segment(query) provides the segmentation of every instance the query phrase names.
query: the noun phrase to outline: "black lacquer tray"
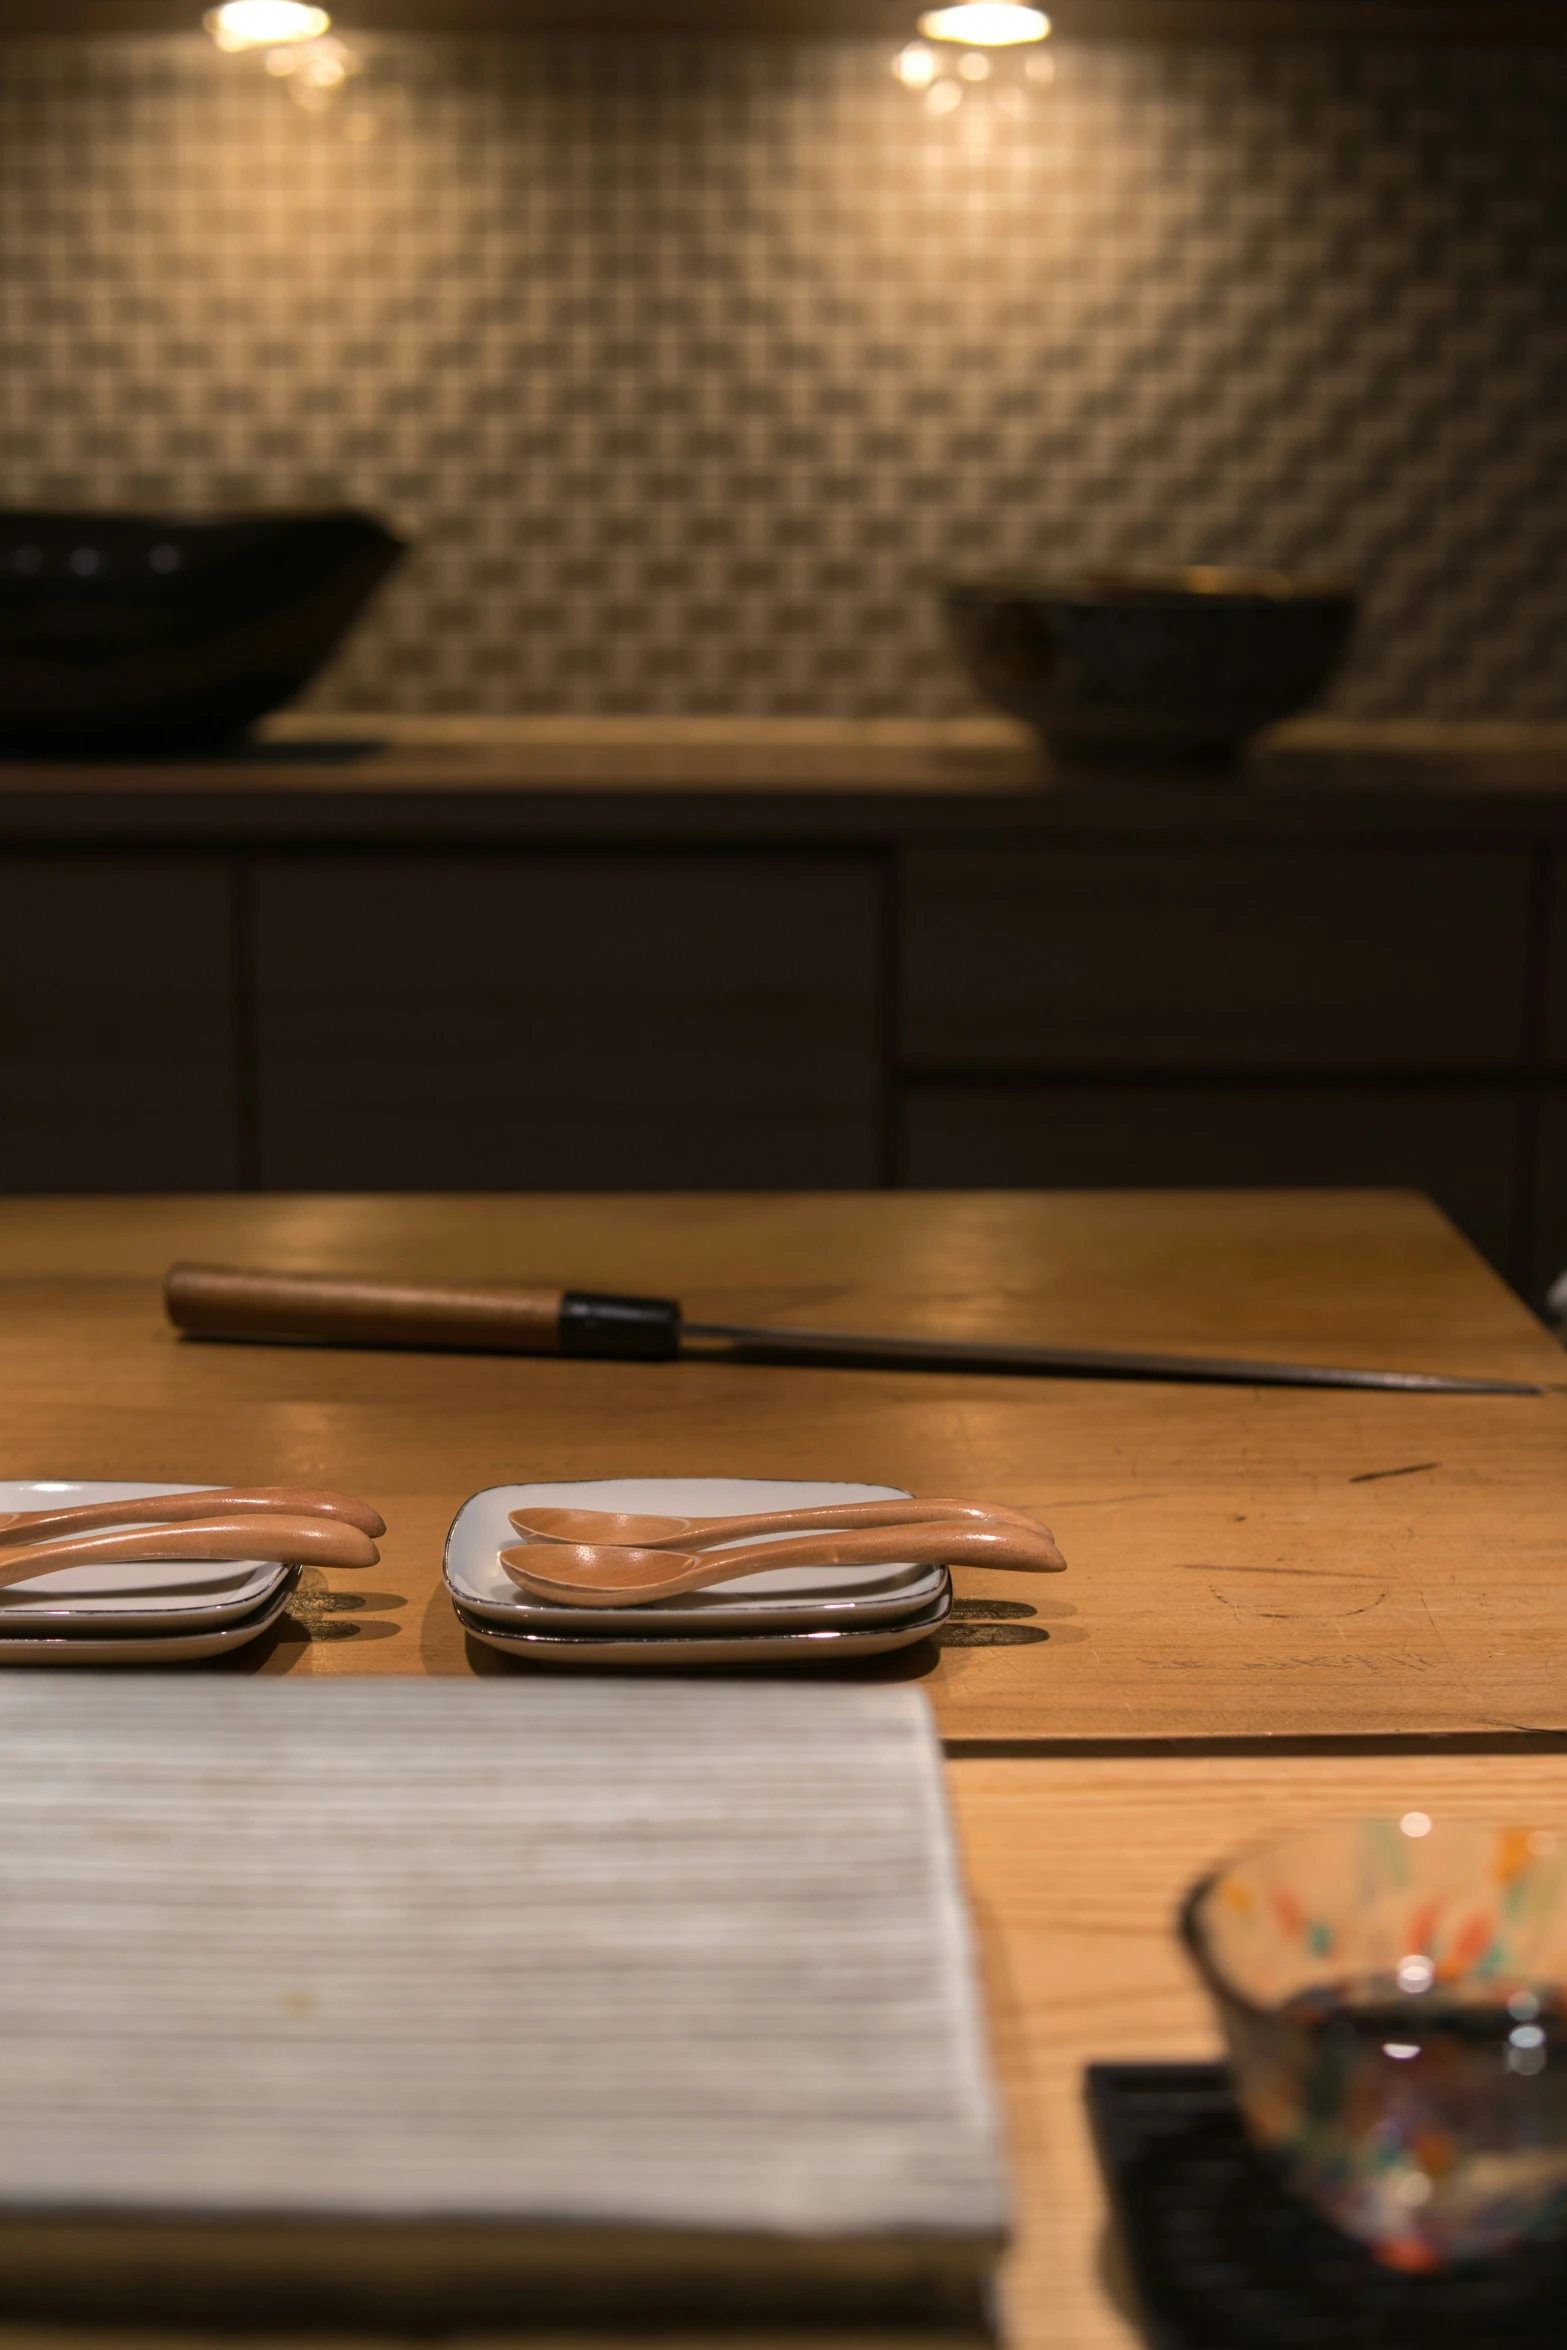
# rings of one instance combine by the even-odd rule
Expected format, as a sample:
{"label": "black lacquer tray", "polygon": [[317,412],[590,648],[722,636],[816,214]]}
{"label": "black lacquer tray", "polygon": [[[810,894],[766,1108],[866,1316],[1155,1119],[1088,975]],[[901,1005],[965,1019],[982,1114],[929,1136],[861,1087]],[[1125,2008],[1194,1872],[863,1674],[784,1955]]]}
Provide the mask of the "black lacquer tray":
{"label": "black lacquer tray", "polygon": [[1086,2090],[1094,2131],[1150,2343],[1160,2350],[1448,2350],[1563,2350],[1567,2344],[1567,2242],[1525,2249],[1505,2262],[1477,2264],[1436,2276],[1410,2277],[1386,2269],[1291,2196],[1275,2166],[1247,2142],[1221,2066],[1186,2064],[1101,2064],[1087,2068]]}

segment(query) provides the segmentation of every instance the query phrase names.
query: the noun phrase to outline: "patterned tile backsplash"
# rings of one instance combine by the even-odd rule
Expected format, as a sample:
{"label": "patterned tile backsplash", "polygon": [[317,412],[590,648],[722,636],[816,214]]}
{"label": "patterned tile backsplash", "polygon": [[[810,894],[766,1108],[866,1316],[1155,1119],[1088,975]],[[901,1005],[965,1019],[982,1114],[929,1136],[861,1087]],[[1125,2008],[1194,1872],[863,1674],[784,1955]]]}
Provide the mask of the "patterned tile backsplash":
{"label": "patterned tile backsplash", "polygon": [[148,41],[0,44],[0,502],[186,509],[353,501],[390,518],[417,550],[314,694],[323,709],[946,715],[971,703],[938,619],[942,576],[1016,566],[1236,561],[1354,576],[1367,616],[1335,705],[1352,714],[1567,716],[1567,58],[1539,54],[1058,46],[1051,83],[978,84],[944,116],[892,78],[888,44],[368,41],[346,97],[310,115],[253,59],[223,59],[198,35]]}

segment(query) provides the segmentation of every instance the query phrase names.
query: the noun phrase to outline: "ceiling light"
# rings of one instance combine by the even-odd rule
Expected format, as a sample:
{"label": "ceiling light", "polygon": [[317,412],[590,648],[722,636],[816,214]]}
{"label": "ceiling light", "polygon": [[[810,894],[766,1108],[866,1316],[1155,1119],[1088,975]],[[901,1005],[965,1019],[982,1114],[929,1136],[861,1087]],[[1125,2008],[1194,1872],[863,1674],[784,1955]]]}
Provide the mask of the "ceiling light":
{"label": "ceiling light", "polygon": [[325,8],[303,4],[303,0],[225,0],[225,4],[208,10],[203,21],[218,48],[230,53],[316,40],[330,31],[331,17]]}
{"label": "ceiling light", "polygon": [[937,8],[919,17],[918,30],[927,39],[960,43],[969,48],[1002,47],[1041,40],[1050,33],[1050,19],[1036,8],[1020,4],[1020,0],[960,0],[958,5]]}

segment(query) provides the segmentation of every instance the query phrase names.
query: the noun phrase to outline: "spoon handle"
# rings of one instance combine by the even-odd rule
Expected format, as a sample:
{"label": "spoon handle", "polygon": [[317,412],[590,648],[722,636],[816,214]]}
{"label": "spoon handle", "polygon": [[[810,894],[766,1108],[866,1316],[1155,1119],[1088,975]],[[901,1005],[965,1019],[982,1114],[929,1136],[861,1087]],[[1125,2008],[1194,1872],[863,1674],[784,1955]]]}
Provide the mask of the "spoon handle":
{"label": "spoon handle", "polygon": [[215,1518],[192,1524],[82,1534],[0,1553],[0,1587],[71,1566],[146,1561],[190,1560],[215,1562],[255,1560],[285,1564],[360,1567],[378,1563],[377,1548],[359,1528],[328,1520],[262,1515],[245,1518]]}
{"label": "spoon handle", "polygon": [[885,1564],[963,1564],[1030,1572],[1059,1572],[1066,1564],[1047,1531],[949,1522],[813,1536],[774,1544],[685,1556],[590,1546],[526,1545],[499,1552],[500,1563],[510,1576],[537,1594],[589,1606],[624,1607],[786,1567],[871,1566]]}
{"label": "spoon handle", "polygon": [[[1011,1525],[1039,1531],[1039,1521],[1009,1506],[940,1498],[899,1498],[717,1517],[667,1520],[668,1531],[637,1536],[632,1544],[622,1530],[632,1514],[586,1510],[519,1510],[511,1513],[511,1522],[520,1534],[562,1542],[687,1551],[710,1542],[737,1542],[748,1537],[836,1529],[847,1530],[964,1521],[984,1525]],[[642,1522],[651,1527],[660,1522],[651,1516]]]}
{"label": "spoon handle", "polygon": [[0,1549],[108,1526],[167,1525],[222,1515],[276,1514],[295,1519],[308,1517],[343,1522],[374,1538],[386,1532],[383,1519],[364,1503],[336,1492],[284,1487],[261,1487],[201,1490],[85,1503],[0,1516]]}

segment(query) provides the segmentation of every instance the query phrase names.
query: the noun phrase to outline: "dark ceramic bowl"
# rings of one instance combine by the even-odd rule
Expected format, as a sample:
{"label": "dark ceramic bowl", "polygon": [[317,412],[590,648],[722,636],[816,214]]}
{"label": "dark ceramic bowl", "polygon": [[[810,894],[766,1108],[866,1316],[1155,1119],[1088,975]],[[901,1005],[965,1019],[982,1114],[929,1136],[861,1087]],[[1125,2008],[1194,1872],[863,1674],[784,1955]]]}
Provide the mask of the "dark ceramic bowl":
{"label": "dark ceramic bowl", "polygon": [[370,517],[349,512],[259,516],[201,523],[138,516],[0,512],[0,753],[181,751],[222,744],[297,693],[337,647],[373,590],[404,553],[403,543]]}
{"label": "dark ceramic bowl", "polygon": [[1043,730],[1054,752],[1069,761],[1217,766],[1233,763],[1250,735],[1301,710],[1321,695],[1348,643],[1356,617],[1356,594],[1346,587],[1264,573],[1198,569],[1164,574],[1103,576],[1061,586],[1005,580],[953,585],[947,593],[948,620],[975,682],[992,701]]}

